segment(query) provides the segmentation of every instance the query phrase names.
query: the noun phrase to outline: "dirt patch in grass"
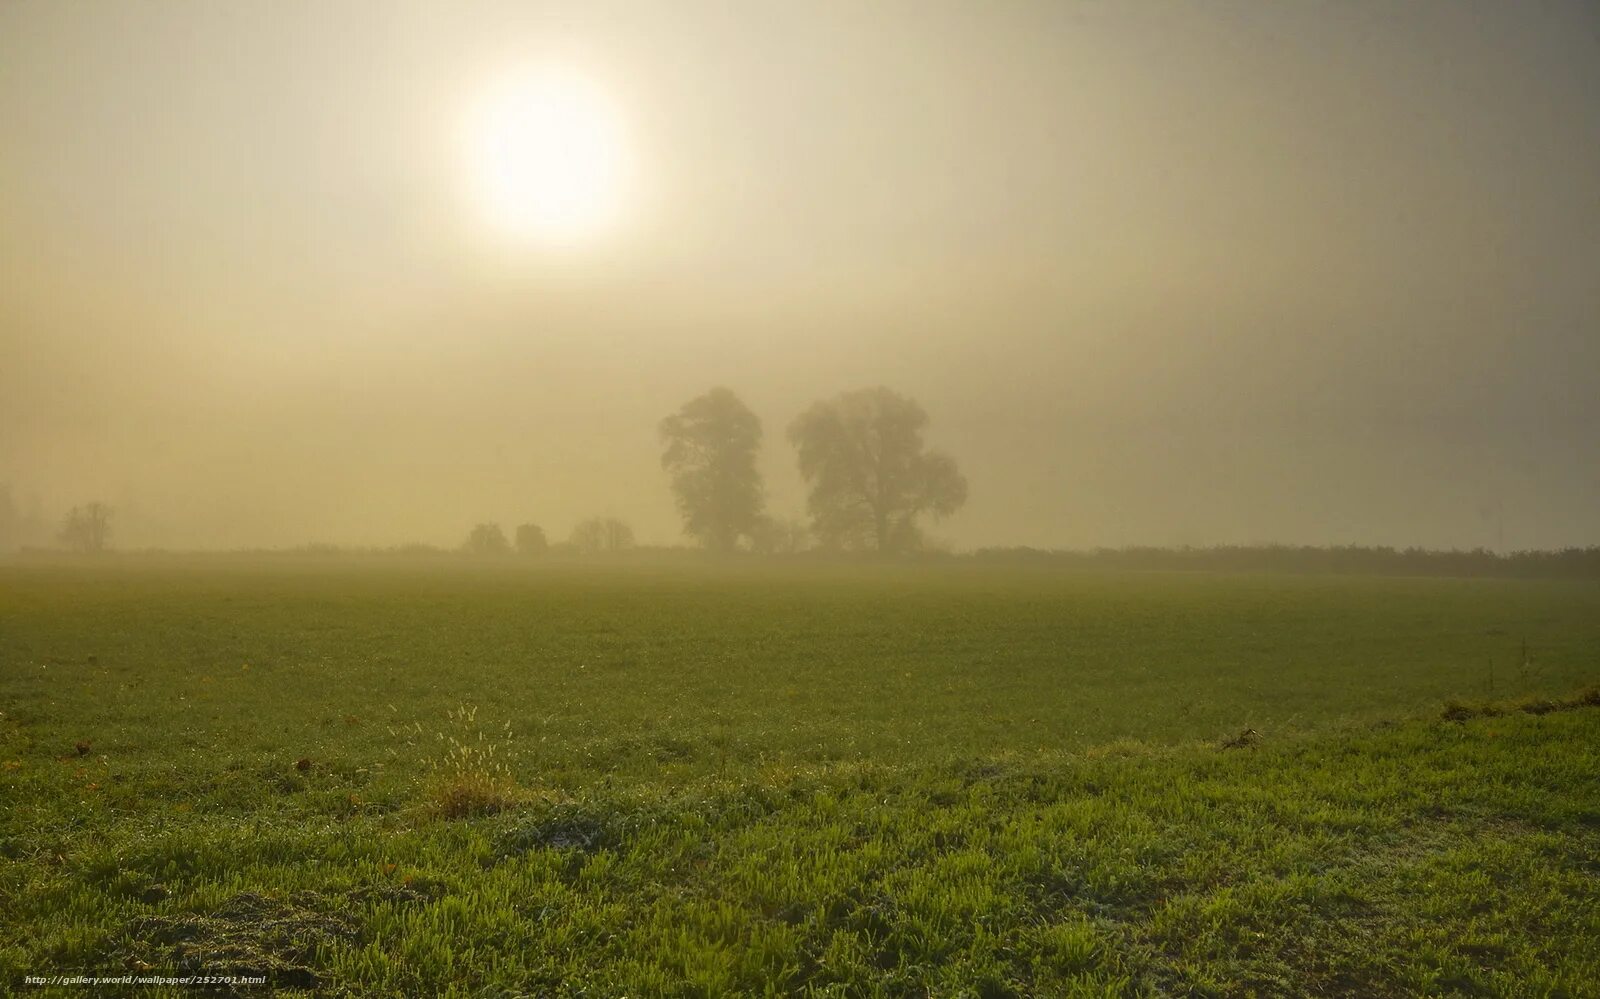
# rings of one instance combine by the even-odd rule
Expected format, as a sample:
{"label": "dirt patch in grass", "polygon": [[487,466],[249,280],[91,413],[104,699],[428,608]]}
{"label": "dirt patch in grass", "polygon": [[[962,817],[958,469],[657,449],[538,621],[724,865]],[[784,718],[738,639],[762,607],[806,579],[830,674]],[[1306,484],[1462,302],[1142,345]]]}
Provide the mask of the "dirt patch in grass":
{"label": "dirt patch in grass", "polygon": [[137,921],[131,930],[135,939],[155,949],[156,954],[144,953],[146,964],[217,976],[263,976],[274,987],[317,988],[321,981],[314,967],[319,948],[356,937],[357,927],[349,917],[336,911],[337,903],[315,892],[298,892],[284,900],[247,892],[233,896],[212,912],[149,916]]}
{"label": "dirt patch in grass", "polygon": [[1447,702],[1440,715],[1444,720],[1461,722],[1480,717],[1496,717],[1517,713],[1543,715],[1555,712],[1600,707],[1600,685],[1584,689],[1569,697],[1556,699],[1536,697],[1512,701],[1488,701],[1468,702],[1454,699]]}

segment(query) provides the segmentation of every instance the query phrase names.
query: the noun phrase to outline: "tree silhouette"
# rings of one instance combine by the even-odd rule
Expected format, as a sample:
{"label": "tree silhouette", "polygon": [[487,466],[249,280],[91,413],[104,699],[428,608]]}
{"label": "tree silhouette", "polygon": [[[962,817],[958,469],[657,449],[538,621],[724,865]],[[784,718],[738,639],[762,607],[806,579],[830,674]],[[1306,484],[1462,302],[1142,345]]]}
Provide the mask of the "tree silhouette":
{"label": "tree silhouette", "polygon": [[473,528],[462,547],[465,553],[477,555],[501,555],[509,553],[510,547],[502,528],[496,523],[480,523]]}
{"label": "tree silhouette", "polygon": [[750,536],[759,524],[764,503],[762,481],[755,462],[762,436],[760,421],[734,393],[720,386],[684,404],[677,412],[661,420],[658,431],[665,446],[661,462],[670,475],[672,488],[686,533],[714,551],[732,551],[741,537]]}
{"label": "tree silhouette", "polygon": [[515,530],[515,544],[518,554],[525,556],[544,555],[548,550],[548,544],[546,536],[542,528],[535,524],[520,524]]}
{"label": "tree silhouette", "polygon": [[111,508],[96,500],[82,507],[74,507],[65,518],[58,536],[60,542],[68,549],[83,553],[96,553],[104,551],[109,546]]}
{"label": "tree silhouette", "polygon": [[915,550],[923,541],[916,521],[924,512],[940,518],[956,511],[967,500],[967,483],[948,454],[924,449],[922,435],[929,417],[919,404],[882,386],[850,392],[812,405],[789,427],[789,438],[798,451],[800,473],[810,488],[807,504],[814,534],[826,547],[871,548],[883,552]]}
{"label": "tree silhouette", "polygon": [[583,521],[574,528],[570,543],[579,551],[586,554],[621,551],[634,547],[635,543],[633,531],[629,525],[614,517],[597,517]]}

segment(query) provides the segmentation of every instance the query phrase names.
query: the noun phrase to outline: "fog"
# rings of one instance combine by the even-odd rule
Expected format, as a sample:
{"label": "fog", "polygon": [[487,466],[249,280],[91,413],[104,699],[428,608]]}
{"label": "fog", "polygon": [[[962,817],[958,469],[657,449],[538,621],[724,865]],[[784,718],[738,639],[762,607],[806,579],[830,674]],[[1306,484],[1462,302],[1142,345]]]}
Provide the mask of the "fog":
{"label": "fog", "polygon": [[[927,440],[954,457],[972,487],[967,505],[930,532],[955,548],[1266,542],[1525,548],[1600,543],[1600,6],[1580,2],[680,4],[64,3],[0,4],[0,482],[52,524],[68,506],[97,499],[113,506],[118,547],[457,543],[473,523],[536,521],[557,537],[591,514],[623,517],[646,544],[684,542],[660,459],[659,420],[712,385],[731,387],[762,420],[769,510],[800,517],[805,495],[785,429],[814,400],[881,383],[919,401],[931,416]],[[504,232],[474,196],[463,133],[475,100],[506,70],[545,60],[572,67],[606,95],[626,136],[628,181],[606,230],[561,246]]]}

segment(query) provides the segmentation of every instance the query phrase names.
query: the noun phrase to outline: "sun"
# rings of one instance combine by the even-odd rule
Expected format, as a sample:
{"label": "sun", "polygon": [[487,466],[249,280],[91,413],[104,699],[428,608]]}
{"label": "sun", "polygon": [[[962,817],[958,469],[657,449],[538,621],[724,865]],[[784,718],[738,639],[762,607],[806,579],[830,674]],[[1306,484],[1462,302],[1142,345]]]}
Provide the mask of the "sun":
{"label": "sun", "polygon": [[489,88],[470,114],[467,132],[467,161],[471,190],[488,222],[512,236],[565,245],[592,237],[616,224],[622,216],[630,163],[621,119],[611,101],[591,80],[564,68],[540,67],[516,71]]}

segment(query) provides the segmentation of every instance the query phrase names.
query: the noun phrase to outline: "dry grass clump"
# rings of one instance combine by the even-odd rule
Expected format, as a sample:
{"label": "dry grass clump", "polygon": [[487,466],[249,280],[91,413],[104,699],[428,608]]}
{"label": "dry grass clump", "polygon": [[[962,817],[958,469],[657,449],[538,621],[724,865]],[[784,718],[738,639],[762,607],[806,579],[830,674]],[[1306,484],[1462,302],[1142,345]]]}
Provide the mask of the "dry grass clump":
{"label": "dry grass clump", "polygon": [[444,819],[456,819],[495,814],[515,807],[523,798],[522,790],[515,782],[497,775],[479,772],[463,772],[453,776],[431,780],[426,803],[431,812]]}
{"label": "dry grass clump", "polygon": [[475,705],[464,705],[447,713],[447,727],[435,734],[444,753],[434,764],[426,784],[425,802],[429,812],[446,819],[457,819],[498,813],[516,807],[527,795],[514,778],[510,764],[512,735],[509,720],[492,737],[477,722]]}

